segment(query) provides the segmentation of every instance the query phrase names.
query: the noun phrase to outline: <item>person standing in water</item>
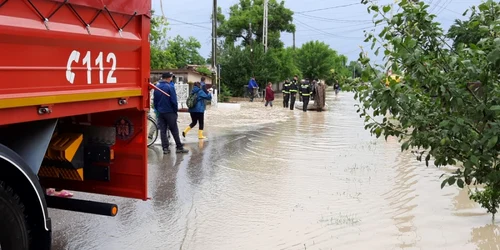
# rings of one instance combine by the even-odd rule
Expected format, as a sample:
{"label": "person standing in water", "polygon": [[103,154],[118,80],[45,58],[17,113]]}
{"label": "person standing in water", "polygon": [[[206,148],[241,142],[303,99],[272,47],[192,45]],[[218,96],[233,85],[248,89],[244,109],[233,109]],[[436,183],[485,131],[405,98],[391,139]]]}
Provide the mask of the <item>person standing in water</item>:
{"label": "person standing in water", "polygon": [[273,83],[269,82],[267,88],[266,86],[265,99],[266,101],[265,106],[266,108],[269,104],[271,108],[273,106],[274,96],[274,91],[272,89],[272,84]]}
{"label": "person standing in water", "polygon": [[337,81],[334,83],[334,87],[335,95],[337,95],[340,90],[340,86],[338,82]]}
{"label": "person standing in water", "polygon": [[[170,154],[169,145],[167,134],[167,130],[170,130],[171,134],[175,141],[176,145],[176,153],[188,153],[190,150],[184,149],[183,145],[180,140],[179,136],[179,132],[177,123],[178,117],[178,103],[176,94],[175,87],[173,80],[174,74],[170,72],[162,74],[162,78],[158,83],[157,87],[163,91],[163,93],[155,89],[154,92],[154,107],[159,113],[160,137],[163,150],[164,154]],[[164,94],[165,92],[168,96]]]}
{"label": "person standing in water", "polygon": [[317,112],[321,112],[325,106],[326,94],[326,88],[325,84],[320,81],[318,81],[314,92],[315,98],[314,102],[317,108]]}
{"label": "person standing in water", "polygon": [[253,102],[256,92],[258,89],[258,85],[255,79],[255,77],[252,77],[249,82],[248,85],[248,90],[250,98],[250,102]]}
{"label": "person standing in water", "polygon": [[307,112],[307,108],[309,103],[309,99],[312,93],[312,90],[309,82],[303,81],[300,88],[300,94],[302,98],[303,104],[303,111],[306,112]]}
{"label": "person standing in water", "polygon": [[295,102],[296,100],[296,96],[298,92],[298,82],[297,84],[298,78],[296,74],[294,77],[294,78],[291,83],[289,88],[290,94],[290,110],[294,110]]}
{"label": "person standing in water", "polygon": [[199,123],[198,138],[201,139],[207,139],[203,134],[204,126],[204,114],[206,107],[205,100],[211,100],[212,98],[211,93],[206,93],[202,88],[200,82],[195,82],[192,90],[191,94],[197,94],[196,102],[194,106],[188,110],[190,114],[192,121],[190,125],[186,127],[182,133],[183,137],[186,137],[187,133]]}
{"label": "person standing in water", "polygon": [[283,91],[282,89],[283,97],[283,106],[284,108],[288,108],[290,95],[290,82],[288,79],[284,81],[283,87]]}
{"label": "person standing in water", "polygon": [[310,100],[315,100],[315,96],[316,96],[315,94],[316,88],[318,81],[319,80],[313,79],[311,84],[310,84],[312,92],[311,97],[310,95]]}

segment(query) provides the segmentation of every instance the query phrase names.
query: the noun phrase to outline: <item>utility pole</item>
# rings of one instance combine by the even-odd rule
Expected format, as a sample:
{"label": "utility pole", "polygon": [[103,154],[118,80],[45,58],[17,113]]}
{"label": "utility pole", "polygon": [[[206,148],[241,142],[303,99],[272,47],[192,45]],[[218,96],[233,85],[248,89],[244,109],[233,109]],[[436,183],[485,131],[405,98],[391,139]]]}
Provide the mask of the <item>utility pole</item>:
{"label": "utility pole", "polygon": [[295,39],[296,41],[295,36],[295,31],[293,31],[293,48],[295,51]]}
{"label": "utility pole", "polygon": [[251,68],[252,76],[254,76],[253,73],[254,75],[253,58],[253,42],[252,35],[253,37],[252,28],[251,22],[249,22],[249,42],[251,54]]}
{"label": "utility pole", "polygon": [[264,52],[267,52],[268,42],[268,0],[264,0],[264,6],[263,25],[263,38],[262,36],[264,48]]}
{"label": "utility pole", "polygon": [[217,0],[213,0],[213,4],[212,25],[212,68],[214,71],[212,80],[212,84],[217,90],[218,95],[216,96],[220,96],[220,89],[217,84],[218,78],[217,62],[216,58],[217,52]]}

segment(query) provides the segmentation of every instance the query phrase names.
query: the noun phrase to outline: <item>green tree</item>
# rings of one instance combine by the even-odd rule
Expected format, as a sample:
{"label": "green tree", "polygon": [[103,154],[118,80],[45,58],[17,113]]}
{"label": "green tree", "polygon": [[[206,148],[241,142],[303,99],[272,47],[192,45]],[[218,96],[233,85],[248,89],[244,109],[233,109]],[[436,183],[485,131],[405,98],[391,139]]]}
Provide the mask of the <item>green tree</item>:
{"label": "green tree", "polygon": [[163,17],[153,16],[151,20],[150,41],[150,57],[151,63],[150,67],[153,69],[162,69],[175,67],[173,63],[174,59],[174,55],[166,50],[167,46],[167,42],[166,37],[168,29],[168,24]]}
{"label": "green tree", "polygon": [[205,63],[205,59],[200,55],[198,51],[201,47],[201,43],[193,37],[189,37],[187,40],[178,35],[172,39],[168,40],[167,51],[173,55],[174,59],[173,64],[174,62],[175,67],[180,68],[184,67],[189,64],[201,65]]}
{"label": "green tree", "polygon": [[294,63],[294,55],[292,49],[280,49],[270,48],[266,54],[262,45],[258,44],[252,51],[249,47],[226,45],[218,62],[221,64],[221,74],[222,84],[226,86],[233,94],[240,96],[244,94],[244,87],[248,82],[251,76],[255,76],[260,87],[263,88],[266,82],[279,82],[294,75],[300,73],[297,67]]}
{"label": "green tree", "polygon": [[350,76],[354,78],[360,78],[362,74],[363,68],[362,70],[362,66],[359,62],[355,61],[351,61],[348,66],[348,68],[350,71]]}
{"label": "green tree", "polygon": [[243,87],[248,81],[252,73],[250,55],[251,54],[250,49],[239,46],[235,47],[233,46],[225,45],[224,49],[222,50],[218,61],[221,66],[221,84],[230,90],[235,96],[241,96],[245,93]]}
{"label": "green tree", "polygon": [[348,74],[348,71],[342,70],[346,68],[345,65],[347,58],[344,56],[339,56],[335,50],[331,49],[328,45],[323,42],[317,41],[311,41],[302,45],[298,52],[298,58],[297,63],[304,77],[306,77],[311,79],[316,78],[320,78],[324,79],[331,76],[331,70],[334,69],[336,73],[343,74]]}
{"label": "green tree", "polygon": [[[242,45],[246,46],[253,42],[255,44],[262,43],[263,23],[263,0],[240,0],[239,3],[230,7],[229,17],[226,21],[224,16],[218,15],[219,27],[217,36],[225,38],[226,43],[233,43],[242,38]],[[295,31],[295,25],[292,23],[293,19],[293,12],[284,6],[284,0],[278,3],[277,0],[269,0],[268,5],[268,47],[281,48],[283,44],[280,39],[280,32],[291,32]],[[251,31],[250,28],[250,22],[251,24]]]}
{"label": "green tree", "polygon": [[454,25],[451,26],[448,32],[447,37],[452,39],[454,41],[453,46],[455,50],[460,46],[464,45],[477,44],[482,37],[488,36],[489,29],[480,28],[491,24],[495,21],[496,17],[492,15],[484,16],[473,7],[470,19],[465,21],[460,20],[456,20]]}
{"label": "green tree", "polygon": [[196,70],[198,72],[206,75],[210,75],[213,73],[205,66],[199,66],[201,67],[197,67]]}
{"label": "green tree", "polygon": [[167,34],[168,28],[168,23],[163,17],[155,16],[153,15],[155,11],[151,11],[153,16],[151,19],[150,24],[150,36],[149,38],[151,47],[160,48],[165,48],[166,44],[166,40],[165,39]]}
{"label": "green tree", "polygon": [[301,73],[299,68],[297,64],[297,52],[292,47],[288,47],[284,49],[272,49],[269,53],[276,53],[276,58],[278,62],[278,68],[276,69],[279,79],[280,80],[284,80],[288,78],[292,79],[294,75],[300,75]]}
{"label": "green tree", "polygon": [[[362,0],[365,4],[369,5],[368,10],[378,15],[375,24],[384,26],[382,32],[376,35],[372,33],[367,34],[366,41],[372,41],[374,48],[378,45],[392,45],[379,47],[375,51],[376,56],[382,50],[387,61],[386,67],[390,67],[395,72],[404,72],[403,80],[399,82],[391,79],[389,87],[371,70],[370,61],[362,52],[359,60],[366,69],[362,74],[363,81],[371,84],[357,86],[355,97],[360,103],[358,112],[365,118],[367,129],[377,136],[397,136],[402,142],[402,150],[414,149],[419,152],[418,159],[425,160],[427,166],[432,158],[434,166],[457,165],[456,171],[442,182],[442,186],[455,184],[462,189],[468,184],[480,184],[485,188],[481,189],[470,186],[470,197],[478,202],[494,216],[498,210],[500,202],[500,162],[499,158],[500,144],[498,140],[500,133],[500,88],[499,84],[500,52],[500,5],[494,1],[487,1],[472,9],[472,19],[465,24],[466,30],[475,28],[481,30],[481,38],[476,41],[469,41],[465,44],[454,49],[445,42],[446,35],[440,25],[428,11],[429,6],[423,2],[403,0],[398,3],[401,10],[391,18],[388,14],[393,7],[389,5],[378,6],[374,1]],[[491,20],[478,26],[475,20]],[[392,118],[385,117],[390,111]]]}
{"label": "green tree", "polygon": [[151,69],[158,69],[181,68],[189,64],[201,65],[205,63],[205,59],[200,55],[198,51],[201,47],[201,43],[191,36],[187,39],[177,36],[172,39],[167,39],[168,23],[163,17],[153,15],[151,20],[150,41],[150,47]]}

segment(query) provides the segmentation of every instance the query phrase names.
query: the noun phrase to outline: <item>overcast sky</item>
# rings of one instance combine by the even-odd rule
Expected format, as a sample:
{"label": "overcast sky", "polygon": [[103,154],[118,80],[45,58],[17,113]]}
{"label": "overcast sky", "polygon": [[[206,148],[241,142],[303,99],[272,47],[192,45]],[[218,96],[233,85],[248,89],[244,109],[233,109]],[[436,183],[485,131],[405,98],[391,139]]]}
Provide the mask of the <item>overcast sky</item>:
{"label": "overcast sky", "polygon": [[[369,48],[370,44],[363,44],[364,37],[363,30],[374,26],[371,22],[372,16],[367,13],[365,5],[360,4],[360,0],[285,0],[285,6],[295,12],[294,21],[296,28],[296,46],[300,47],[301,44],[311,40],[320,40],[330,45],[330,47],[349,57],[349,60],[357,60],[360,45]],[[160,1],[163,1],[163,10],[170,24],[169,37],[180,35],[184,37],[192,36],[198,39],[202,45],[200,52],[203,57],[208,57],[211,49],[211,26],[210,19],[213,1],[209,0],[184,0],[180,1],[168,0],[153,0],[154,13],[161,14]],[[446,31],[456,18],[464,19],[461,15],[468,7],[479,4],[482,0],[424,0],[431,6],[430,11],[438,16],[437,20],[442,24]],[[239,2],[239,0],[218,0],[218,4],[223,10],[224,15],[228,15],[229,7]],[[282,40],[287,47],[293,45],[292,34],[282,34]],[[381,0],[382,3],[395,2],[390,0]]]}

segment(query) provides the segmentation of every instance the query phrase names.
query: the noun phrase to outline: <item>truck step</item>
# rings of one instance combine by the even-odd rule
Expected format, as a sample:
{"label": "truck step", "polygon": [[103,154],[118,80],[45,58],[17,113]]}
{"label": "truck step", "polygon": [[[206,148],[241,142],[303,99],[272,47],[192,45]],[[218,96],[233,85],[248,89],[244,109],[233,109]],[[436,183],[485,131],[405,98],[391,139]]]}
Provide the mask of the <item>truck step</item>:
{"label": "truck step", "polygon": [[46,202],[48,207],[56,209],[66,210],[85,213],[101,215],[115,217],[118,211],[118,206],[115,204],[99,202],[84,200],[68,198],[64,198],[53,196],[46,196]]}

